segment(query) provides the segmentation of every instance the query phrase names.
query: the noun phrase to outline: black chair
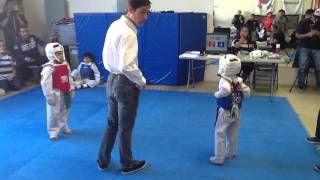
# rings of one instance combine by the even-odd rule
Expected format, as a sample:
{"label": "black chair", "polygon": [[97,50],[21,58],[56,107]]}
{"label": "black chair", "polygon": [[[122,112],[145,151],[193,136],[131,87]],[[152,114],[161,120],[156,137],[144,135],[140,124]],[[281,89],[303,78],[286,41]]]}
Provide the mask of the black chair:
{"label": "black chair", "polygon": [[[253,88],[255,89],[257,84],[265,84],[269,83],[269,84],[273,83],[273,85],[277,85],[272,87],[276,87],[277,90],[278,88],[278,64],[275,64],[275,68],[274,73],[276,74],[272,74],[272,64],[260,63],[256,63],[255,66],[253,74],[253,80],[252,85],[253,83]],[[273,75],[275,77],[273,81],[272,83],[272,79]],[[271,89],[271,86],[270,87]]]}

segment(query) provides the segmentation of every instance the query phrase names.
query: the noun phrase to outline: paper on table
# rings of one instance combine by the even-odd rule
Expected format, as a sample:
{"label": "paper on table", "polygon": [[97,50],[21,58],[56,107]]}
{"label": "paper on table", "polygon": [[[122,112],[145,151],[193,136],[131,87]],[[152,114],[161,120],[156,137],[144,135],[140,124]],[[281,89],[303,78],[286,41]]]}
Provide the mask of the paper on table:
{"label": "paper on table", "polygon": [[200,55],[200,51],[191,51],[188,53],[193,54],[195,54]]}
{"label": "paper on table", "polygon": [[195,58],[200,56],[197,54],[183,53],[185,54],[180,55],[179,58]]}

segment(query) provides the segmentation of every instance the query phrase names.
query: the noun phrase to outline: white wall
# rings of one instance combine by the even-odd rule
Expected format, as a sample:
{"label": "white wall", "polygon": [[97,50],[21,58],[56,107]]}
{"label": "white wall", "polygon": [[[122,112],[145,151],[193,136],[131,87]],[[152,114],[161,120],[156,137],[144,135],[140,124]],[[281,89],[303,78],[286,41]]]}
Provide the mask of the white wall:
{"label": "white wall", "polygon": [[45,30],[45,19],[46,19],[45,15],[44,4],[44,0],[23,0],[24,10],[24,14],[29,24],[29,29],[30,33],[35,35],[43,39],[44,38],[46,33]]}
{"label": "white wall", "polygon": [[73,13],[95,12],[116,12],[117,8],[117,0],[66,0],[68,4],[69,14],[70,17],[73,17]]}

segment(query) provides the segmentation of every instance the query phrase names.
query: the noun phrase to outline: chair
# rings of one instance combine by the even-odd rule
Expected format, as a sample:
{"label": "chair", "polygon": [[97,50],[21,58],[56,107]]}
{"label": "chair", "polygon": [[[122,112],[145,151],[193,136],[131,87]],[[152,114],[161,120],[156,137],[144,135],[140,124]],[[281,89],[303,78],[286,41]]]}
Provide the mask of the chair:
{"label": "chair", "polygon": [[[253,88],[255,89],[257,84],[260,82],[264,82],[269,84],[273,83],[273,87],[275,87],[274,85],[276,84],[276,89],[278,89],[278,66],[276,63],[275,65],[263,63],[256,63],[255,66],[253,76]],[[272,74],[272,66],[274,66],[275,70],[274,72],[275,74],[273,82],[272,83],[272,78],[274,74]],[[270,87],[271,89],[271,86]]]}

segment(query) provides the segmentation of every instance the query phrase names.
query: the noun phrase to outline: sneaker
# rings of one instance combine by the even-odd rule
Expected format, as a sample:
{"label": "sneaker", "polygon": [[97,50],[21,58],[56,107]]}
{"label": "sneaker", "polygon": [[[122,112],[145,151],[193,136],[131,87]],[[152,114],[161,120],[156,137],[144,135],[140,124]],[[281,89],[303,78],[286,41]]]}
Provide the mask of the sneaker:
{"label": "sneaker", "polygon": [[313,169],[315,170],[315,171],[320,173],[320,164],[316,164],[318,165],[315,165]]}
{"label": "sneaker", "polygon": [[106,164],[104,164],[99,160],[95,161],[97,162],[98,169],[101,171],[106,171],[108,167],[108,166],[107,162]]}
{"label": "sneaker", "polygon": [[215,165],[221,166],[224,165],[224,159],[216,159],[216,157],[212,156],[209,158],[209,161]]}
{"label": "sneaker", "polygon": [[307,137],[306,141],[307,139],[307,142],[314,144],[320,144],[320,138],[314,137]]}
{"label": "sneaker", "polygon": [[141,170],[145,168],[147,164],[147,160],[146,162],[145,160],[139,161],[136,160],[132,162],[130,166],[123,168],[122,169],[122,170],[121,174],[125,174],[124,175],[135,172]]}
{"label": "sneaker", "polygon": [[306,87],[305,86],[303,83],[299,83],[298,86],[299,89],[302,90]]}

